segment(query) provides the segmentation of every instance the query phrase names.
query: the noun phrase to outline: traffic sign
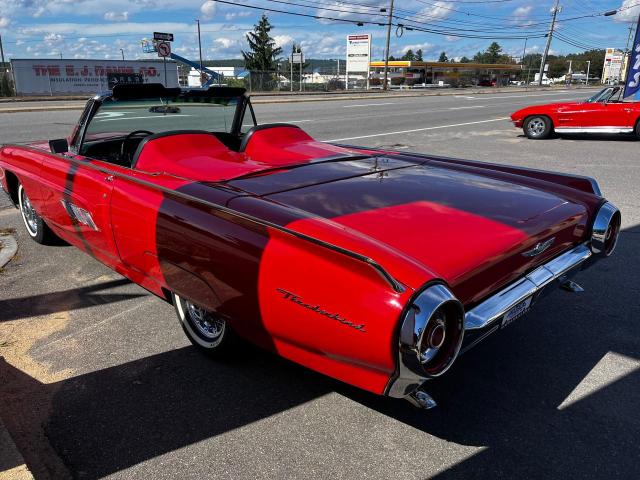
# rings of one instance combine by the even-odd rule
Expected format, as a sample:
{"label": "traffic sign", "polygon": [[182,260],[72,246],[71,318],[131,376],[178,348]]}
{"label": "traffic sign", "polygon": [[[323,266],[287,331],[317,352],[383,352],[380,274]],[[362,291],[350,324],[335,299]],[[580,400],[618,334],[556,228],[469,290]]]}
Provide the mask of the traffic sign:
{"label": "traffic sign", "polygon": [[159,57],[169,57],[171,54],[171,47],[170,43],[166,42],[158,42],[157,45],[157,52]]}
{"label": "traffic sign", "polygon": [[154,32],[154,40],[166,42],[173,42],[174,40],[174,35],[171,33]]}

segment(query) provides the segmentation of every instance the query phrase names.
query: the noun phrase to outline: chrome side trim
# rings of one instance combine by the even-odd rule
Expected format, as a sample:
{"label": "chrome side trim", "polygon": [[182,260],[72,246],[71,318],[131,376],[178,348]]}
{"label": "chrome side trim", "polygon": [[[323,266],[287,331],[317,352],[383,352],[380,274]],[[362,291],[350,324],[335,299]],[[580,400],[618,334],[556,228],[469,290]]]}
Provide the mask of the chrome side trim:
{"label": "chrome side trim", "polygon": [[527,298],[538,293],[553,281],[558,280],[571,270],[579,266],[593,255],[590,249],[585,243],[580,245],[532,271],[511,285],[500,291],[466,313],[465,318],[465,330],[481,329],[500,319],[510,309]]}
{"label": "chrome side trim", "polygon": [[557,133],[613,133],[611,134],[620,133],[632,133],[634,129],[631,127],[620,127],[605,126],[601,127],[582,127],[578,128],[570,127],[558,127],[554,129]]}

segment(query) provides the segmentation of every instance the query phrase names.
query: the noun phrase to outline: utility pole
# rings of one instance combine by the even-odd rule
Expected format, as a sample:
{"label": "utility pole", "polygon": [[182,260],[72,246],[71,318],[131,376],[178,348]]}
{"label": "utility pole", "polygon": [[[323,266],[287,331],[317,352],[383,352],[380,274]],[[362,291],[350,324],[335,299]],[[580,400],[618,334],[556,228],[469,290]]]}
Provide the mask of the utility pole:
{"label": "utility pole", "polygon": [[389,11],[387,29],[386,43],[385,58],[384,71],[383,90],[388,90],[388,67],[389,57],[390,43],[391,31],[393,16],[394,0],[390,0],[390,4]]}
{"label": "utility pole", "polygon": [[123,62],[125,59],[124,52],[123,48],[120,48],[121,53],[122,57]]}
{"label": "utility pole", "polygon": [[555,6],[552,10],[552,19],[548,35],[544,53],[543,54],[540,67],[538,85],[541,86],[543,81],[544,69],[546,61],[550,47],[555,26],[557,14],[560,10],[559,1],[561,0],[556,0]]}
{"label": "utility pole", "polygon": [[[523,53],[521,61],[521,68],[524,69],[524,64],[526,55],[526,51],[528,39],[528,37],[525,37],[524,47],[523,49]],[[529,87],[528,86],[528,77],[527,79],[527,83],[525,84],[525,88]]]}
{"label": "utility pole", "polygon": [[0,53],[1,61],[4,67],[5,60],[3,48],[2,43],[2,38],[0,34]]}
{"label": "utility pole", "polygon": [[625,53],[626,55],[628,51],[629,53],[629,45],[632,39],[633,35],[634,24],[632,22],[629,27],[629,33],[625,49]]}
{"label": "utility pole", "polygon": [[198,38],[199,51],[200,79],[201,87],[203,83],[203,67],[202,52],[201,39],[200,20],[196,19],[197,24]]}
{"label": "utility pole", "polygon": [[586,84],[584,85],[588,86],[589,80],[590,66],[591,62],[589,59],[587,62],[587,69]]}

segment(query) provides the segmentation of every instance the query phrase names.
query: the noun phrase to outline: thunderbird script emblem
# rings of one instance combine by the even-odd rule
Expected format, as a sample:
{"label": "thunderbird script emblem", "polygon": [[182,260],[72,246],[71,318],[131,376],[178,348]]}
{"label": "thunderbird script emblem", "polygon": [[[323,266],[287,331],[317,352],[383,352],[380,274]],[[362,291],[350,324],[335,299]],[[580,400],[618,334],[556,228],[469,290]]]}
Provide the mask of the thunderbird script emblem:
{"label": "thunderbird script emblem", "polygon": [[541,254],[549,248],[555,241],[555,236],[545,241],[537,243],[533,248],[527,251],[522,253],[522,256],[529,257],[533,257],[537,256]]}

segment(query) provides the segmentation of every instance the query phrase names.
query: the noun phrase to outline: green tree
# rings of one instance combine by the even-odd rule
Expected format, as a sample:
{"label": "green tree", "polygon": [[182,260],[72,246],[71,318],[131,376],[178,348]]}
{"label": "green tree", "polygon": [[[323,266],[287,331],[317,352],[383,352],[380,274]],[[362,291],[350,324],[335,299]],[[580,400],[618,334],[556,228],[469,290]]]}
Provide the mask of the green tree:
{"label": "green tree", "polygon": [[8,74],[3,74],[2,77],[0,81],[0,96],[6,96],[4,97],[12,96],[14,95],[13,88]]}
{"label": "green tree", "polygon": [[247,33],[247,40],[249,47],[249,52],[242,51],[246,68],[251,71],[269,71],[275,69],[278,56],[282,53],[282,49],[275,46],[275,40],[269,35],[272,27],[266,15],[264,13],[254,28],[254,31]]}
{"label": "green tree", "polygon": [[401,57],[401,60],[408,61],[412,61],[416,60],[415,55],[412,50],[413,49],[408,49],[405,54]]}
{"label": "green tree", "polygon": [[423,51],[422,49],[418,49],[415,54],[415,60],[418,61],[423,61]]}
{"label": "green tree", "polygon": [[471,59],[467,58],[469,57],[464,56],[462,58],[461,56],[460,63],[471,63]]}
{"label": "green tree", "polygon": [[438,61],[439,62],[448,62],[449,60],[447,56],[445,51],[442,51],[440,54]]}

